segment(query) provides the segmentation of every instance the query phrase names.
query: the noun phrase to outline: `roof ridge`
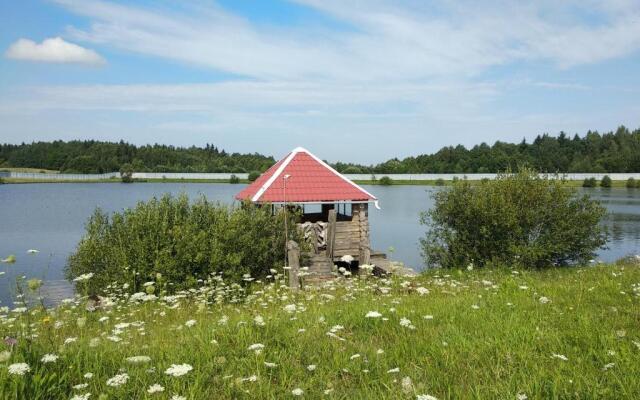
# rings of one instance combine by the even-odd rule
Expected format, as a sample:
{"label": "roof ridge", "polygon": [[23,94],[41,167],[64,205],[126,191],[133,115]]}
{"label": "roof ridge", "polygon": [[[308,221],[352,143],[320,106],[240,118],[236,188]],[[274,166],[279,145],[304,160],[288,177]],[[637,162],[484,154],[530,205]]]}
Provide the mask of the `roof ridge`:
{"label": "roof ridge", "polygon": [[295,156],[298,153],[294,151],[290,152],[282,163],[269,179],[265,182],[252,198],[251,200],[254,202],[258,201],[259,199],[280,175]]}
{"label": "roof ridge", "polygon": [[307,154],[308,154],[314,159],[334,174],[353,186],[359,190],[363,192],[369,196],[377,202],[378,199],[373,195],[357,184],[349,179],[345,176],[340,173],[328,164],[310,152],[305,150]]}

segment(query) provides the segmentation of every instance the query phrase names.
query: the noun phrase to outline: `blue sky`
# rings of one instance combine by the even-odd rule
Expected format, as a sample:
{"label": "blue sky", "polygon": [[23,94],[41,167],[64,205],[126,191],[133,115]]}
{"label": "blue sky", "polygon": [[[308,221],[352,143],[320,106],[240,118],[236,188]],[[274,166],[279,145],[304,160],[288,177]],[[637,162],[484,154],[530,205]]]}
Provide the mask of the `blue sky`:
{"label": "blue sky", "polygon": [[294,1],[242,0],[173,2],[167,1],[24,0],[0,3],[0,141],[13,143],[60,139],[126,140],[137,144],[162,143],[186,146],[213,143],[229,151],[265,153],[279,157],[294,147],[305,146],[325,159],[374,163],[390,158],[433,152],[446,145],[530,139],[541,133],[584,133],[589,129],[608,131],[622,124],[640,128],[640,4],[637,0],[487,1],[298,0]]}

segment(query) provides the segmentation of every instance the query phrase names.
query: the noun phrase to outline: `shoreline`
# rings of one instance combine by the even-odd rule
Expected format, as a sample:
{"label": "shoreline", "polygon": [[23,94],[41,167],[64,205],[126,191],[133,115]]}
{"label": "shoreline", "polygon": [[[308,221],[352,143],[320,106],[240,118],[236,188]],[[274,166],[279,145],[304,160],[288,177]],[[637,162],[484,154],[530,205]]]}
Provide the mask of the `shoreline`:
{"label": "shoreline", "polygon": [[[123,183],[120,178],[110,179],[74,180],[38,179],[10,178],[3,178],[4,184],[24,184],[47,183]],[[436,180],[393,180],[387,184],[383,184],[378,180],[354,180],[355,183],[363,185],[390,186],[449,186],[455,181],[451,180],[446,180],[443,185],[438,185]],[[163,179],[147,178],[145,179],[134,179],[131,183],[215,183],[238,184],[248,184],[252,182],[246,179],[241,179],[236,183],[230,183],[228,179]],[[612,180],[611,188],[626,188],[626,180]],[[566,180],[565,184],[570,187],[582,187],[583,181],[579,180]],[[467,180],[471,183],[480,183],[480,180]],[[595,188],[602,188],[599,184]]]}

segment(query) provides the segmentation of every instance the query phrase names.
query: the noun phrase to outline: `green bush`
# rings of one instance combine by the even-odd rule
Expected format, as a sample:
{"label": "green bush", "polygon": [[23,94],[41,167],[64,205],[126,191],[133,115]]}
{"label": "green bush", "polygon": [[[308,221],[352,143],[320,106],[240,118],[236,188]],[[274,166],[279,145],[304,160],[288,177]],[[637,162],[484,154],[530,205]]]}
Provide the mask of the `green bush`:
{"label": "green bush", "polygon": [[379,184],[382,185],[391,185],[393,184],[393,180],[389,177],[388,176],[384,176],[379,179]]}
{"label": "green bush", "polygon": [[595,178],[593,177],[589,178],[585,178],[583,182],[582,187],[587,188],[593,188],[597,186],[597,182]]}
{"label": "green bush", "polygon": [[612,184],[612,182],[611,178],[607,175],[605,175],[601,180],[600,185],[601,187],[606,188],[611,188]]}
{"label": "green bush", "polygon": [[125,183],[129,183],[133,182],[132,175],[133,177],[133,167],[131,164],[127,163],[122,165],[119,172],[120,172],[121,181]]}
{"label": "green bush", "polygon": [[445,185],[445,181],[441,178],[439,178],[435,181],[435,185],[438,186],[443,186]]}
{"label": "green bush", "polygon": [[248,176],[248,180],[251,182],[253,182],[261,175],[260,172],[256,171],[251,171]]}
{"label": "green bush", "polygon": [[[87,222],[85,235],[69,259],[64,273],[69,280],[89,272],[95,274],[88,282],[90,293],[101,293],[111,282],[126,283],[130,292],[142,291],[144,282],[157,280],[157,274],[161,274],[163,282],[173,282],[172,286],[165,288],[170,292],[195,286],[196,279],[206,279],[210,274],[222,272],[225,278],[242,283],[243,273],[258,278],[268,275],[271,268],[281,268],[284,263],[285,242],[283,213],[272,215],[271,207],[258,207],[248,204],[235,208],[209,202],[203,196],[191,203],[185,195],[177,197],[167,196],[139,203],[133,208],[109,215],[97,209]],[[293,220],[294,216],[290,213],[289,238],[300,241]]]}
{"label": "green bush", "polygon": [[234,184],[236,184],[240,183],[240,179],[234,174],[232,174],[229,179],[229,183]]}
{"label": "green bush", "polygon": [[636,180],[632,177],[631,177],[627,180],[626,185],[626,187],[629,188],[634,188],[638,187],[638,184],[640,181],[636,182]]}
{"label": "green bush", "polygon": [[575,189],[568,188],[559,180],[540,177],[533,171],[523,170],[516,174],[501,174],[494,180],[475,185],[464,180],[455,182],[451,187],[433,194],[435,202],[433,209],[421,214],[421,223],[428,226],[427,236],[421,239],[422,252],[428,265],[446,267],[465,267],[470,263],[480,266],[490,264],[529,267],[543,267],[587,261],[593,256],[593,252],[606,243],[607,233],[599,223],[606,211],[602,205],[586,196],[579,196]]}

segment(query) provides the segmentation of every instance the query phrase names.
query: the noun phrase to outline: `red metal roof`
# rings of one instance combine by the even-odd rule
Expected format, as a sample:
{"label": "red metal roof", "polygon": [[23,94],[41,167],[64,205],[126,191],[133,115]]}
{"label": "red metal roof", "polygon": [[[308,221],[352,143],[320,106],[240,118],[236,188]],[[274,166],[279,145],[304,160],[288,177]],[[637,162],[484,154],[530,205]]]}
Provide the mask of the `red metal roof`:
{"label": "red metal roof", "polygon": [[296,148],[283,159],[279,161],[243,190],[236,195],[236,199],[263,203],[267,202],[274,203],[301,203],[344,202],[369,202],[378,200],[374,196],[336,171],[320,159],[303,148]]}

